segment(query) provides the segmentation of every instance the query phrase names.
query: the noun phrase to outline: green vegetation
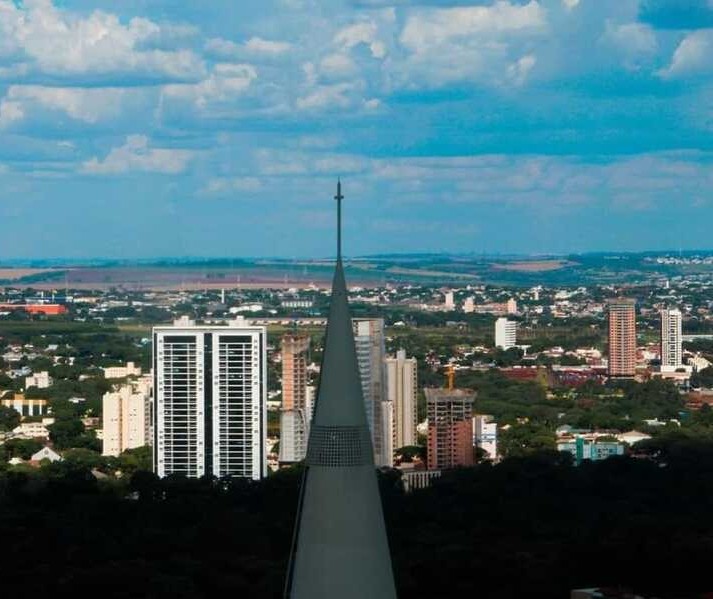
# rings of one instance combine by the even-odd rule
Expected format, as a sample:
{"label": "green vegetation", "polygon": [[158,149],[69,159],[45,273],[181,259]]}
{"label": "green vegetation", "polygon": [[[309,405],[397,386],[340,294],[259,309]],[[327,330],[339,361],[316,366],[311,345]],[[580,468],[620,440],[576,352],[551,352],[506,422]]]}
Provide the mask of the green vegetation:
{"label": "green vegetation", "polygon": [[[708,500],[713,493],[713,443],[698,440],[662,438],[642,445],[640,453],[649,459],[616,458],[574,467],[570,456],[546,451],[444,474],[431,488],[404,495],[397,472],[380,473],[380,486],[399,597],[411,599],[461,596],[471,590],[476,579],[480,595],[500,599],[520,596],[566,598],[570,589],[597,584],[627,588],[663,599],[693,598],[709,588],[707,550],[713,542],[713,521]],[[103,467],[89,451],[72,450],[65,461],[49,464],[36,471],[16,469],[0,474],[0,535],[13,540],[12,551],[4,552],[4,588],[22,589],[23,596],[89,594],[100,585],[106,599],[141,596],[159,599],[205,599],[218,596],[280,597],[292,539],[301,468],[287,469],[261,482],[200,480],[170,477],[161,481],[148,471],[135,470],[118,480],[97,478],[91,471]]]}

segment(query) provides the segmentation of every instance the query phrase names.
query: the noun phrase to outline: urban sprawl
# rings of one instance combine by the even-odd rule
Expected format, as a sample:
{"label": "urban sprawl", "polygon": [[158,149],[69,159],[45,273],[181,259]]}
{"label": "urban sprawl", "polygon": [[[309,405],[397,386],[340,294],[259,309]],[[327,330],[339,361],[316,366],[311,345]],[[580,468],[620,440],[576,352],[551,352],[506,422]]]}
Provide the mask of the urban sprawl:
{"label": "urban sprawl", "polygon": [[[429,485],[446,470],[547,450],[566,452],[575,464],[626,454],[650,459],[656,440],[671,435],[708,438],[713,432],[713,278],[680,276],[638,286],[536,287],[522,289],[481,284],[447,288],[412,285],[349,289],[355,342],[367,417],[377,466],[397,471],[406,491]],[[121,477],[138,469],[151,469],[159,476],[261,478],[304,461],[319,380],[329,291],[310,285],[291,289],[216,289],[201,291],[57,291],[53,293],[7,287],[0,297],[0,457],[3,470],[39,470],[63,461],[90,465],[96,477]]]}

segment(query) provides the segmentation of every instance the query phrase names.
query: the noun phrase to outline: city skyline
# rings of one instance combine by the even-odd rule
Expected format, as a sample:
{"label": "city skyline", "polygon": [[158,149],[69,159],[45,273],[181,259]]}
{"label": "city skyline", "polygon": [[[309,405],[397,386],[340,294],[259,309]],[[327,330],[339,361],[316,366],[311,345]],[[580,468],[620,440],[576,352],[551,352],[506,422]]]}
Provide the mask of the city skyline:
{"label": "city skyline", "polygon": [[[51,258],[249,255],[326,256],[331,244],[329,211],[320,203],[338,173],[347,180],[360,209],[353,209],[345,231],[354,241],[351,254],[434,251],[521,254],[684,249],[707,247],[711,180],[710,101],[713,6],[706,0],[676,2],[661,0],[518,0],[418,2],[377,0],[322,3],[310,0],[272,0],[260,4],[219,2],[201,8],[135,0],[116,5],[105,0],[35,0],[19,3],[2,0],[0,10],[0,181],[4,194],[0,215],[7,229],[0,246],[3,258]],[[310,234],[294,235],[296,226]]]}

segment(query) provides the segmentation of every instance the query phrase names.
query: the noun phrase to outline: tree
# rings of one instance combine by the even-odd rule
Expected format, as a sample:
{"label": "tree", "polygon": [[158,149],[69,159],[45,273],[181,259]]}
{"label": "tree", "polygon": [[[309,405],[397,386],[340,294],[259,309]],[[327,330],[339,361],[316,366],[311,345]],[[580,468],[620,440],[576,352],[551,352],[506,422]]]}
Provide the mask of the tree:
{"label": "tree", "polygon": [[523,425],[515,425],[503,430],[500,435],[499,442],[499,451],[503,457],[520,457],[543,451],[551,451],[556,449],[555,435],[546,427],[534,424],[527,424]]}
{"label": "tree", "polygon": [[102,466],[104,460],[101,455],[96,452],[89,449],[82,448],[68,449],[63,455],[63,459],[67,464],[83,468],[93,469]]}
{"label": "tree", "polygon": [[36,440],[32,439],[12,439],[5,442],[4,447],[9,458],[18,457],[24,460],[29,460],[33,454],[42,449],[43,444]]}
{"label": "tree", "polygon": [[402,462],[407,463],[412,463],[415,457],[425,461],[426,455],[426,448],[422,446],[416,446],[405,446],[396,450],[395,451],[395,455],[400,457]]}
{"label": "tree", "polygon": [[10,431],[19,425],[21,418],[20,414],[12,408],[4,406],[0,406],[0,431]]}
{"label": "tree", "polygon": [[713,388],[713,366],[710,366],[702,370],[693,374],[691,378],[691,385],[695,387],[700,387]]}
{"label": "tree", "polygon": [[48,426],[51,439],[58,449],[64,449],[74,447],[76,439],[83,435],[85,428],[82,422],[77,418],[67,419],[63,418],[55,420],[56,422]]}
{"label": "tree", "polygon": [[151,471],[153,466],[153,458],[152,449],[149,445],[137,448],[125,450],[119,457],[119,467],[122,472],[130,474],[139,471]]}

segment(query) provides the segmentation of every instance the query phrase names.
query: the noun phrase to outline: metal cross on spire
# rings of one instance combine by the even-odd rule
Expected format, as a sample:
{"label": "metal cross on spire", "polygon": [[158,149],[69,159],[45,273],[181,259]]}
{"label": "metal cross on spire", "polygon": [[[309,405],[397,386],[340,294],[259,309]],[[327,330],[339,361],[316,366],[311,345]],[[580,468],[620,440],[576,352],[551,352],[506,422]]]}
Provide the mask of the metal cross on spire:
{"label": "metal cross on spire", "polygon": [[344,198],[341,191],[341,182],[338,178],[337,194],[334,198],[337,202],[337,259],[341,261],[342,253],[342,220],[341,215],[342,205],[342,201]]}

